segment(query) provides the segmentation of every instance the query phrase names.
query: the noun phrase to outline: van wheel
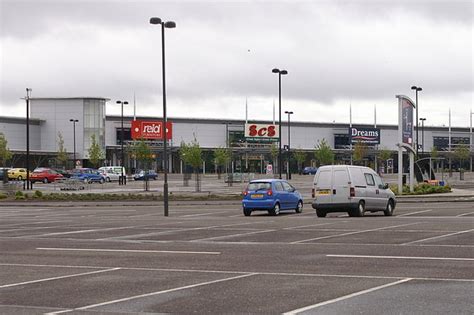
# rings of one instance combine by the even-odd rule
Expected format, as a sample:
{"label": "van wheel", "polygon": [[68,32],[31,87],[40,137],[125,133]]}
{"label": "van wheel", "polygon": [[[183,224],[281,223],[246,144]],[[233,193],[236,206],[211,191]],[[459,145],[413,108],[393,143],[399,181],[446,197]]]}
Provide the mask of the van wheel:
{"label": "van wheel", "polygon": [[390,199],[385,210],[384,211],[384,215],[387,216],[392,216],[394,208],[393,205],[393,201],[391,200]]}
{"label": "van wheel", "polygon": [[317,209],[316,210],[317,217],[326,217],[327,214],[326,211],[321,210]]}
{"label": "van wheel", "polygon": [[279,203],[276,203],[273,209],[269,211],[270,215],[275,216],[279,215],[280,211],[280,207]]}
{"label": "van wheel", "polygon": [[360,201],[356,210],[354,210],[354,216],[357,217],[363,217],[365,212],[365,205],[364,201]]}
{"label": "van wheel", "polygon": [[250,216],[252,211],[252,210],[247,208],[243,208],[243,212],[245,216]]}
{"label": "van wheel", "polygon": [[300,200],[297,205],[296,210],[295,208],[296,213],[302,213],[303,209],[303,202]]}

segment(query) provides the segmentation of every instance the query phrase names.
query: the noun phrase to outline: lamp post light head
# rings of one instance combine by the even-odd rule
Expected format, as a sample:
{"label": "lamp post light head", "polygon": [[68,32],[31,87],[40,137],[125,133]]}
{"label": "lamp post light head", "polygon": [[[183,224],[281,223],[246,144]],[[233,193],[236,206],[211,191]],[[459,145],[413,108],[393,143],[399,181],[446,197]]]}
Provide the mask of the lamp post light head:
{"label": "lamp post light head", "polygon": [[290,115],[294,113],[293,111],[285,111],[285,114],[289,114]]}
{"label": "lamp post light head", "polygon": [[426,121],[426,118],[419,118],[420,121]]}
{"label": "lamp post light head", "polygon": [[282,70],[280,71],[281,75],[287,75],[288,73],[288,71],[286,70]]}
{"label": "lamp post light head", "polygon": [[167,28],[176,28],[176,23],[173,21],[168,21],[164,23],[164,27]]}
{"label": "lamp post light head", "polygon": [[272,68],[272,73],[280,73],[280,70],[276,68],[274,68],[273,70]]}
{"label": "lamp post light head", "polygon": [[412,90],[421,91],[422,91],[422,88],[421,87],[413,86],[411,88]]}
{"label": "lamp post light head", "polygon": [[149,22],[151,23],[149,24],[161,24],[162,22],[162,20],[160,18],[156,17],[152,17]]}

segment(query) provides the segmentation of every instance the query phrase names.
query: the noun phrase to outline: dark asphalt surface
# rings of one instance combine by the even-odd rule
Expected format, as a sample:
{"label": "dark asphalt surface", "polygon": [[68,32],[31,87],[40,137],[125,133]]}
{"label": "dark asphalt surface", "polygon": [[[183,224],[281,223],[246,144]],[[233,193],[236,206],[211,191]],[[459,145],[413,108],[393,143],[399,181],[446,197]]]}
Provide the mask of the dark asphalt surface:
{"label": "dark asphalt surface", "polygon": [[379,213],[360,218],[350,218],[344,213],[332,213],[326,218],[318,218],[308,205],[302,214],[288,213],[273,217],[261,212],[245,218],[237,205],[199,204],[171,203],[170,217],[164,217],[161,203],[155,206],[47,207],[1,206],[0,214],[0,314],[51,314],[218,313],[386,314],[473,314],[474,274],[474,202],[440,203],[436,202],[398,204],[393,217],[386,217]]}

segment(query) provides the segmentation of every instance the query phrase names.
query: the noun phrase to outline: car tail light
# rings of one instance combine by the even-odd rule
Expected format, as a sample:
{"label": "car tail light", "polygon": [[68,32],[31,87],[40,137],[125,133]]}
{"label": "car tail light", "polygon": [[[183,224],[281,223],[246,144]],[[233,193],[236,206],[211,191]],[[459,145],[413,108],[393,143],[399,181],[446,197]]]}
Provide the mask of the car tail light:
{"label": "car tail light", "polygon": [[316,189],[312,188],[312,198],[315,198],[315,190]]}
{"label": "car tail light", "polygon": [[248,191],[244,191],[243,194],[243,196],[247,196],[248,195]]}
{"label": "car tail light", "polygon": [[350,187],[350,197],[355,197],[355,188],[354,187]]}
{"label": "car tail light", "polygon": [[267,193],[268,196],[272,196],[273,195],[273,191],[272,190],[268,190]]}

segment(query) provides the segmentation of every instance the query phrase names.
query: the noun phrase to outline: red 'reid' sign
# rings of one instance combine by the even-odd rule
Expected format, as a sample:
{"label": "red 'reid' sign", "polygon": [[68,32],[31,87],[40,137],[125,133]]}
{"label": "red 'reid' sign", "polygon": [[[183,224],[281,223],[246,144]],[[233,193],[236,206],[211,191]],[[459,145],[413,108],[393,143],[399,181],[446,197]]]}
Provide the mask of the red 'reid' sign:
{"label": "red 'reid' sign", "polygon": [[[163,140],[163,134],[162,121],[146,121],[136,120],[132,121],[131,130],[131,135],[132,139],[144,139]],[[167,121],[167,131],[166,135],[167,140],[171,139],[172,135],[172,123],[169,121]]]}

